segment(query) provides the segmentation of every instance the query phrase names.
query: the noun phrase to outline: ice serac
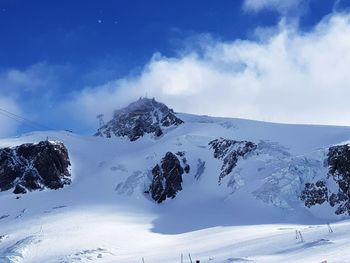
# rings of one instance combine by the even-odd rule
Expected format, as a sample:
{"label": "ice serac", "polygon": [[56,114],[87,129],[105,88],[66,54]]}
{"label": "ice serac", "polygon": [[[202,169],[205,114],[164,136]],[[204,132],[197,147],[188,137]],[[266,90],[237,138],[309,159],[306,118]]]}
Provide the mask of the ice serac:
{"label": "ice serac", "polygon": [[335,214],[339,215],[344,214],[350,215],[350,147],[347,143],[346,145],[340,145],[329,147],[327,158],[325,163],[328,167],[328,172],[326,178],[319,178],[315,183],[306,183],[301,195],[301,199],[307,207],[311,207],[315,205],[320,205],[327,202],[330,206],[335,208]]}
{"label": "ice serac", "polygon": [[124,136],[128,137],[130,141],[135,141],[146,134],[150,134],[156,137],[160,137],[168,129],[172,127],[176,127],[184,122],[176,116],[173,110],[168,108],[165,104],[158,102],[154,99],[144,98],[140,98],[139,100],[131,104],[125,108],[114,112],[113,119],[98,129],[97,133],[95,135],[109,138],[113,136],[123,137]]}
{"label": "ice serac", "polygon": [[23,144],[13,148],[6,148],[0,149],[0,191],[5,191],[14,188],[13,192],[17,194],[35,190],[40,190],[45,188],[54,189],[62,188],[65,185],[71,182],[69,170],[70,163],[67,149],[62,142],[42,141],[35,144],[31,143]]}
{"label": "ice serac", "polygon": [[221,173],[219,177],[219,185],[222,179],[226,176],[231,173],[233,169],[237,164],[239,158],[243,158],[249,153],[253,151],[257,148],[257,145],[252,142],[248,141],[239,141],[228,139],[220,138],[209,142],[209,146],[214,150],[214,158],[218,159],[223,160],[223,164],[221,169]]}
{"label": "ice serac", "polygon": [[180,161],[175,154],[171,153],[172,152],[167,152],[161,162],[161,164],[157,164],[152,170],[152,182],[149,189],[152,199],[159,203],[163,202],[167,198],[174,198],[178,192],[182,190],[182,183],[183,181],[182,176],[184,173],[184,169],[181,165]]}

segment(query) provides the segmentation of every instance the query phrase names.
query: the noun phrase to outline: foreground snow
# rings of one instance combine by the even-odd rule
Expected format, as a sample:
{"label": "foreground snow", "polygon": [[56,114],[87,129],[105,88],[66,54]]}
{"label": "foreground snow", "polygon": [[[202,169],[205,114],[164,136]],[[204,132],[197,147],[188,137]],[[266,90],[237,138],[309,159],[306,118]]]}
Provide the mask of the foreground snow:
{"label": "foreground snow", "polygon": [[[320,262],[324,260],[331,262],[343,262],[350,257],[350,252],[347,248],[349,244],[350,221],[332,224],[333,233],[329,233],[328,225],[299,225],[283,224],[236,226],[225,227],[219,226],[173,235],[152,232],[152,222],[157,215],[146,213],[129,211],[125,208],[112,205],[93,205],[88,207],[81,206],[52,208],[34,216],[27,216],[25,211],[21,217],[17,218],[21,212],[1,221],[1,232],[6,235],[1,240],[1,253],[0,262],[88,262],[92,261],[101,262],[142,262],[142,258],[147,262],[180,262],[182,252],[184,256],[184,262],[189,262],[188,255],[203,262],[243,262],[247,261],[258,262]],[[296,238],[295,230],[301,231],[304,242]]]}
{"label": "foreground snow", "polygon": [[[180,262],[182,253],[185,262],[189,262],[188,253],[194,259],[203,262],[323,262],[344,262],[349,258],[350,252],[346,248],[349,244],[350,221],[343,221],[324,208],[308,210],[294,198],[299,186],[283,167],[287,162],[316,175],[323,168],[320,164],[324,148],[350,139],[350,128],[342,127],[282,125],[240,120],[180,115],[185,123],[157,140],[146,137],[132,143],[124,139],[108,139],[77,135],[67,132],[39,132],[16,138],[0,140],[0,147],[11,146],[48,139],[62,141],[67,146],[72,164],[72,184],[56,191],[48,190],[21,195],[19,199],[10,191],[0,193],[0,262],[124,262],[161,262]],[[185,151],[192,172],[184,177],[183,189],[176,198],[157,205],[144,193],[148,172],[167,152]],[[218,185],[221,161],[214,159],[207,142],[220,137],[259,142],[265,147],[259,156],[248,162],[243,159],[232,176],[237,183],[233,189],[225,183]],[[304,240],[296,239],[296,230],[300,231]],[[205,169],[200,168],[199,159],[206,162]],[[327,222],[331,222],[333,233],[329,233]],[[267,183],[278,180],[274,189]]]}

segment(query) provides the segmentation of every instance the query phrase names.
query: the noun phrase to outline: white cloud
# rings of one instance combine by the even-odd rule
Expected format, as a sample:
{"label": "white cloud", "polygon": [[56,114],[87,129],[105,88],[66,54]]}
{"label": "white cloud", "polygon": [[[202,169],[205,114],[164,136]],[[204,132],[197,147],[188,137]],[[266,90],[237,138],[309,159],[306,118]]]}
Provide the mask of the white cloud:
{"label": "white cloud", "polygon": [[0,73],[0,80],[2,84],[2,89],[6,89],[11,92],[16,92],[19,90],[32,90],[44,85],[44,81],[42,78],[42,74],[38,74],[38,71],[41,70],[42,64],[36,64],[24,70],[12,69],[7,70]]}
{"label": "white cloud", "polygon": [[1,90],[13,94],[17,94],[21,92],[27,92],[34,93],[39,91],[43,92],[47,91],[56,87],[57,83],[59,83],[59,77],[62,77],[63,73],[69,69],[68,66],[60,65],[50,65],[45,62],[41,62],[31,65],[24,69],[17,69],[15,68],[6,70],[0,72],[0,76]]}
{"label": "white cloud", "polygon": [[76,95],[69,105],[72,111],[89,121],[91,125],[98,124],[94,116],[99,113],[109,113],[134,99],[147,93],[149,97],[155,97],[172,107],[177,111],[201,114],[236,117],[277,122],[350,125],[350,76],[349,72],[350,56],[350,15],[334,14],[323,21],[311,32],[301,33],[294,27],[281,23],[276,33],[258,41],[239,40],[231,42],[218,42],[202,43],[203,49],[199,52],[193,51],[176,58],[169,58],[155,55],[140,75],[112,81],[102,86],[88,88]]}
{"label": "white cloud", "polygon": [[19,122],[12,119],[14,117],[9,114],[3,111],[4,110],[17,114],[20,114],[20,110],[18,106],[14,100],[10,98],[6,97],[1,97],[0,95],[0,137],[5,137],[14,134],[19,124]]}
{"label": "white cloud", "polygon": [[298,9],[306,0],[245,0],[243,3],[243,8],[245,11],[258,12],[259,12],[263,10],[275,10],[283,14],[285,14],[290,11]]}
{"label": "white cloud", "polygon": [[[44,62],[40,62],[29,66],[23,69],[14,68],[0,71],[0,108],[11,113],[4,112],[0,110],[0,136],[7,136],[15,134],[21,124],[27,128],[35,128],[25,123],[13,119],[12,113],[19,115],[25,115],[26,118],[33,119],[40,117],[43,119],[48,111],[48,107],[53,99],[52,98],[53,90],[58,87],[60,74],[65,71],[65,66],[51,65]],[[25,114],[21,110],[26,109]],[[37,110],[41,108],[41,112]]]}

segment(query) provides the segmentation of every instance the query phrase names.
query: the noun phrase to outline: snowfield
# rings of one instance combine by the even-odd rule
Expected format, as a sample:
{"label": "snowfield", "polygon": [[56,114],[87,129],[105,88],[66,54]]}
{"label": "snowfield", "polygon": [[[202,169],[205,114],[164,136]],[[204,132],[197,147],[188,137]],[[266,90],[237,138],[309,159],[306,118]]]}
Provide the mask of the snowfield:
{"label": "snowfield", "polygon": [[[180,262],[182,252],[184,256],[184,262],[189,262],[188,252],[192,258],[206,262],[321,262],[326,259],[330,262],[345,262],[350,255],[348,249],[349,241],[350,221],[330,225],[334,232],[329,234],[327,225],[302,225],[280,224],[240,226],[218,226],[174,235],[151,232],[153,216],[142,213],[122,211],[119,206],[91,206],[89,207],[80,207],[62,208],[62,210],[36,216],[32,218],[18,219],[9,226],[3,223],[1,229],[7,233],[12,233],[2,239],[2,253],[1,262],[142,262],[142,258],[147,262]],[[304,241],[296,238],[295,230],[300,230]]]}
{"label": "snowfield", "polygon": [[[14,195],[11,190],[0,193],[0,262],[66,262],[170,263],[180,262],[183,254],[183,262],[190,262],[189,253],[193,261],[218,263],[231,262],[338,262],[349,262],[350,224],[346,216],[337,216],[329,206],[318,206],[308,209],[297,198],[305,179],[316,178],[326,171],[323,163],[326,147],[346,142],[350,137],[350,128],[342,127],[272,124],[263,122],[182,114],[177,114],[185,123],[176,128],[171,128],[161,137],[146,136],[132,143],[125,138],[104,138],[78,135],[68,132],[37,132],[14,138],[0,139],[0,148],[45,140],[62,141],[68,149],[71,165],[72,183],[59,190],[36,191],[21,195]],[[151,179],[150,171],[164,156],[167,151],[175,152],[183,151],[190,166],[190,172],[183,175],[183,190],[177,193],[176,197],[158,204],[146,193]],[[213,158],[213,150],[208,146],[209,142],[220,137],[236,140],[248,140],[257,144],[257,154],[251,154],[239,161],[237,167],[218,184],[223,160]]]}

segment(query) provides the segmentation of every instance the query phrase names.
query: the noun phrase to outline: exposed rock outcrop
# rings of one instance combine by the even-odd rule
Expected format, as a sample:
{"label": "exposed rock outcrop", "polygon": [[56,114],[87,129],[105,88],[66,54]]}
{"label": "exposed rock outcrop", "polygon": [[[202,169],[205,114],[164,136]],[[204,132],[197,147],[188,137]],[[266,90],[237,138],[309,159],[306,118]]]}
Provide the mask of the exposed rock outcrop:
{"label": "exposed rock outcrop", "polygon": [[183,163],[183,168],[185,173],[189,173],[190,171],[190,167],[185,156],[186,153],[182,151],[182,152],[180,151],[175,154],[180,157],[181,157],[182,165]]}
{"label": "exposed rock outcrop", "polygon": [[152,170],[152,176],[153,174],[152,182],[149,189],[151,196],[155,201],[159,203],[163,202],[167,198],[174,198],[178,192],[182,190],[182,183],[183,181],[182,176],[184,173],[184,169],[181,165],[180,161],[175,154],[171,153],[172,152],[167,152],[164,158],[162,159],[161,164],[157,164]]}
{"label": "exposed rock outcrop", "polygon": [[325,181],[318,181],[315,183],[306,183],[305,185],[305,189],[302,191],[301,196],[301,200],[304,201],[305,205],[309,208],[317,204],[322,204],[327,201],[328,201],[328,189],[326,185]]}
{"label": "exposed rock outcrop", "polygon": [[300,198],[308,208],[318,204],[322,204],[328,202],[330,206],[335,207],[335,214],[339,215],[344,214],[350,215],[350,145],[337,145],[329,148],[327,159],[325,163],[328,167],[328,172],[327,177],[323,180],[319,180],[315,183],[306,183]]}
{"label": "exposed rock outcrop", "polygon": [[328,161],[329,168],[328,177],[333,179],[337,185],[338,191],[331,193],[329,201],[331,206],[337,207],[335,214],[346,214],[350,215],[350,145],[340,145],[329,148],[328,157],[327,161]]}
{"label": "exposed rock outcrop", "polygon": [[95,135],[109,138],[113,136],[123,137],[124,136],[128,137],[130,141],[134,141],[140,138],[146,134],[150,134],[155,137],[159,137],[164,134],[164,131],[168,128],[178,126],[184,122],[176,116],[173,110],[168,108],[165,104],[158,102],[155,99],[141,98],[139,100],[120,110],[115,111],[113,119],[98,129],[97,133]]}
{"label": "exposed rock outcrop", "polygon": [[67,148],[60,142],[42,141],[35,144],[30,143],[21,145],[13,148],[6,148],[0,149],[0,191],[5,191],[14,188],[13,192],[17,194],[35,190],[40,190],[45,188],[54,189],[62,188],[65,184],[70,184],[70,174],[68,168],[70,164]]}
{"label": "exposed rock outcrop", "polygon": [[230,174],[240,158],[244,158],[247,154],[257,149],[257,145],[252,142],[248,141],[239,141],[221,138],[209,142],[210,148],[214,149],[214,158],[218,159],[223,160],[223,164],[221,169],[221,173],[219,177],[219,185],[222,179],[229,174]]}

